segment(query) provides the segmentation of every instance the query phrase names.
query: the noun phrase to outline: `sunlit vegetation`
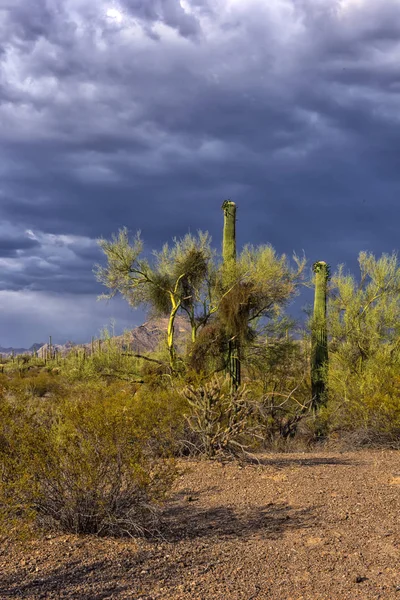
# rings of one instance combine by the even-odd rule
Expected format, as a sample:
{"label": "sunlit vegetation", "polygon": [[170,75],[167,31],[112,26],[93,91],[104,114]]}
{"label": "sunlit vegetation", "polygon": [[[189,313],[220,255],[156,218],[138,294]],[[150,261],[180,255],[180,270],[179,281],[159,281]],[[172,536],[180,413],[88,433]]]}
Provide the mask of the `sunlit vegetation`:
{"label": "sunlit vegetation", "polygon": [[[0,518],[3,528],[31,531],[41,528],[102,535],[133,535],[156,532],[158,508],[169,492],[176,473],[175,459],[189,455],[246,458],[266,449],[282,450],[341,441],[348,444],[398,444],[400,427],[400,267],[396,255],[376,257],[364,252],[359,255],[360,272],[353,276],[341,266],[332,274],[324,261],[316,262],[308,278],[304,259],[279,256],[270,245],[247,246],[237,253],[235,234],[236,206],[230,202],[223,204],[225,223],[222,257],[218,256],[207,233],[188,235],[146,258],[139,234],[131,240],[125,228],[110,240],[99,240],[107,262],[96,270],[97,277],[107,288],[106,297],[119,293],[133,306],[145,305],[152,317],[167,317],[167,327],[158,349],[145,353],[133,349],[129,334],[116,338],[106,329],[98,340],[60,352],[52,343],[34,355],[2,357],[0,369]],[[290,318],[286,309],[305,283],[315,289],[314,311],[304,326]],[[188,338],[178,343],[175,329],[178,317],[187,319]]]}

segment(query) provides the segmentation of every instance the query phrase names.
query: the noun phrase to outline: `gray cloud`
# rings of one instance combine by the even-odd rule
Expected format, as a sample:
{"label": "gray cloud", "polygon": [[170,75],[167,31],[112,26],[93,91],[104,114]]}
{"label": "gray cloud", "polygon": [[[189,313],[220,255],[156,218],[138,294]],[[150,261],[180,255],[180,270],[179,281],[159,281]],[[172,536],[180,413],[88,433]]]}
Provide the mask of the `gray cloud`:
{"label": "gray cloud", "polygon": [[[196,37],[201,31],[200,24],[195,15],[187,12],[178,0],[123,0],[120,5],[131,15],[137,18],[143,23],[150,25],[161,23],[175,29],[184,37]],[[160,36],[155,34],[154,30],[145,28],[155,40],[159,40]],[[197,6],[202,6],[197,1]]]}
{"label": "gray cloud", "polygon": [[20,256],[24,254],[25,252],[30,251],[34,248],[39,246],[39,244],[36,240],[25,237],[20,239],[16,239],[9,237],[0,237],[0,258],[8,258]]}
{"label": "gray cloud", "polygon": [[[340,0],[331,3],[320,0],[216,0],[212,3],[201,0],[66,0],[62,3],[52,0],[14,0],[0,7],[0,219],[9,229],[0,230],[1,289],[16,292],[94,294],[98,291],[91,270],[98,254],[94,240],[126,225],[132,230],[141,229],[149,248],[158,247],[175,235],[208,228],[219,246],[222,200],[229,196],[239,204],[239,243],[271,241],[279,252],[305,251],[310,260],[325,258],[333,263],[354,260],[358,250],[391,251],[397,244],[399,182],[399,73],[400,5],[393,0]],[[24,232],[31,229],[37,239],[27,238]]]}
{"label": "gray cloud", "polygon": [[13,233],[13,237],[0,237],[0,290],[56,292],[83,294],[101,292],[92,275],[93,263],[101,261],[101,255],[96,241],[87,237],[66,235],[47,234],[30,230],[22,232],[8,224],[3,224],[3,229],[9,228]]}
{"label": "gray cloud", "polygon": [[34,343],[46,342],[50,334],[55,343],[64,343],[68,340],[78,343],[88,342],[91,335],[100,336],[102,331],[106,328],[111,332],[113,321],[115,334],[120,334],[134,325],[143,322],[143,314],[138,311],[133,311],[123,302],[117,299],[109,303],[103,302],[96,302],[96,298],[91,295],[83,295],[78,298],[73,294],[64,293],[60,294],[49,293],[45,295],[32,291],[22,293],[14,291],[0,291],[0,326],[1,330],[0,345],[4,347],[14,346],[29,347]]}

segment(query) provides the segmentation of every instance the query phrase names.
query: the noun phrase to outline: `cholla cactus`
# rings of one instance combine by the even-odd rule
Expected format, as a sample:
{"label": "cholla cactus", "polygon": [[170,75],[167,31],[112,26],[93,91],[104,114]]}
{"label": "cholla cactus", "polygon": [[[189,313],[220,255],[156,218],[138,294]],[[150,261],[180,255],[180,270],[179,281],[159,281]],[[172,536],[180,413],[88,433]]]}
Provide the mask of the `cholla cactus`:
{"label": "cholla cactus", "polygon": [[326,374],[328,362],[327,323],[326,315],[327,293],[327,284],[330,274],[330,269],[326,262],[319,261],[313,264],[313,270],[315,274],[315,295],[311,342],[312,342],[311,361],[312,404],[315,410],[321,405],[326,403]]}

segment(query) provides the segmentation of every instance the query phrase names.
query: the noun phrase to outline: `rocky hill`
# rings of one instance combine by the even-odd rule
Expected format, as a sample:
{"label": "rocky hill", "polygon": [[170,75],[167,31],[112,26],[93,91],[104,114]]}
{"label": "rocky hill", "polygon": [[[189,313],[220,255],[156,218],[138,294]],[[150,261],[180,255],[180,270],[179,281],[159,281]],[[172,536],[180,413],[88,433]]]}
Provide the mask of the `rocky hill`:
{"label": "rocky hill", "polygon": [[[159,347],[166,335],[168,324],[168,317],[162,318],[154,318],[135,328],[129,332],[115,338],[121,345],[127,345],[132,352],[139,353],[147,353],[154,352]],[[178,346],[186,341],[190,335],[190,325],[187,319],[178,316],[175,320],[175,339]]]}
{"label": "rocky hill", "polygon": [[[144,354],[153,352],[158,349],[166,335],[168,323],[168,317],[161,317],[159,318],[153,318],[141,325],[119,336],[112,338],[113,343],[119,345],[123,348],[132,352]],[[190,333],[190,323],[183,317],[177,317],[175,321],[175,337],[177,345],[184,344],[189,339]],[[52,351],[56,350],[60,356],[65,356],[73,349],[85,348],[90,354],[92,346],[91,342],[79,345],[75,345],[70,341],[63,345],[55,344],[52,345]],[[42,345],[38,352],[39,357],[44,358],[47,354],[49,350],[49,344]],[[94,340],[94,345],[97,350],[99,340]],[[103,345],[105,341],[99,342]]]}

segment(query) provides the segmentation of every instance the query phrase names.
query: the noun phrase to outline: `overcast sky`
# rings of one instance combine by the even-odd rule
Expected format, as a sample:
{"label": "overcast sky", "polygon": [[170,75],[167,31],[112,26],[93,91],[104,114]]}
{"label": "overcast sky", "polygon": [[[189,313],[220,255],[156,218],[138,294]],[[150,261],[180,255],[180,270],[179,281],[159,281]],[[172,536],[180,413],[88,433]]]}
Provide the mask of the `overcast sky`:
{"label": "overcast sky", "polygon": [[279,253],[305,252],[310,265],[316,260],[352,265],[361,249],[379,254],[397,249],[400,237],[400,1],[389,0],[0,0],[0,345],[29,345],[52,335],[57,342],[87,340],[114,316],[119,330],[138,324],[144,316],[131,310],[120,300],[107,304],[95,301],[100,290],[91,270],[100,257],[95,240],[126,226],[134,233],[139,228],[149,250],[197,228],[210,231],[216,248],[221,246],[222,201],[228,197],[238,204],[238,244],[271,242]]}

